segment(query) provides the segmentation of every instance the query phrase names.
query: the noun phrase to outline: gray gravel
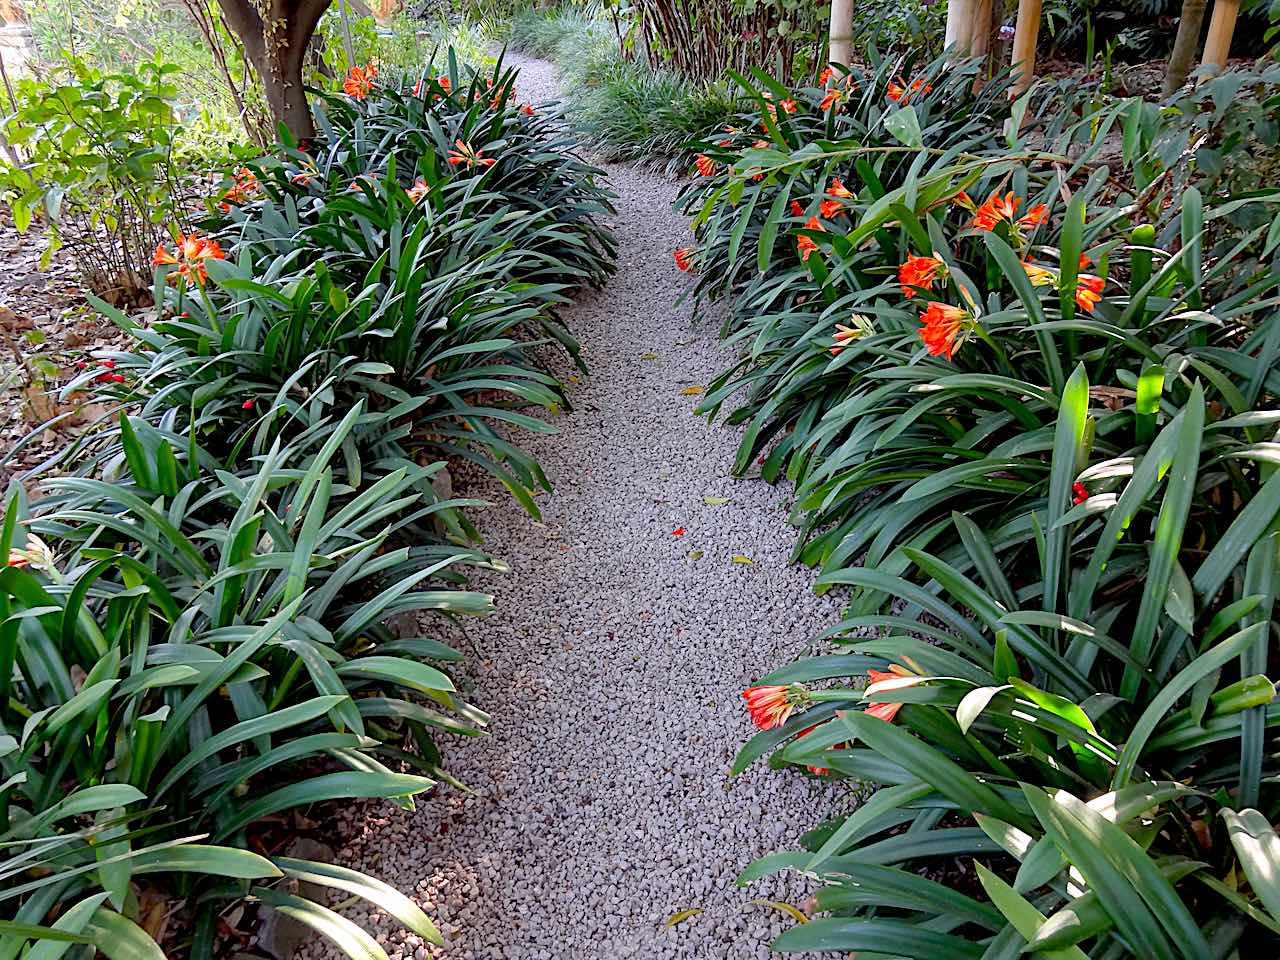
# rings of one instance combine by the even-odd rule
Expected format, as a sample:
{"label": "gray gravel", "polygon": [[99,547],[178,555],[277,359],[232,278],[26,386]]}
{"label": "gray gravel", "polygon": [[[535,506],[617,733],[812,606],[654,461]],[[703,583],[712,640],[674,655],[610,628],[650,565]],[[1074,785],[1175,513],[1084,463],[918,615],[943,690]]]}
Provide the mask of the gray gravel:
{"label": "gray gravel", "polygon": [[[388,805],[350,809],[338,862],[361,867],[413,894],[442,927],[450,945],[436,952],[377,914],[350,914],[377,934],[393,959],[506,960],[769,957],[767,942],[793,922],[785,914],[750,902],[763,897],[804,905],[804,878],[779,878],[742,891],[732,884],[739,869],[763,853],[791,847],[841,799],[834,786],[758,766],[730,782],[731,757],[752,732],[739,692],[756,678],[806,652],[811,638],[838,618],[835,604],[812,596],[810,572],[790,565],[785,491],[729,476],[738,432],[693,416],[698,397],[681,395],[686,387],[706,384],[729,358],[710,321],[695,328],[677,299],[688,280],[674,269],[671,250],[691,240],[685,222],[671,211],[673,183],[617,165],[608,174],[618,193],[619,272],[604,291],[584,296],[565,318],[582,343],[591,374],[572,386],[573,413],[558,418],[559,436],[521,438],[555,484],[555,494],[539,498],[544,522],[533,523],[496,483],[477,490],[495,504],[479,517],[490,550],[510,563],[513,573],[480,577],[475,586],[497,595],[498,614],[468,626],[467,635],[469,698],[494,716],[490,737],[445,744],[447,767],[477,792],[472,798],[444,789],[409,814]],[[517,57],[522,99],[540,102],[559,96],[556,69],[544,62]],[[693,907],[704,912],[665,929],[667,917]],[[705,497],[729,497],[728,504],[707,505]]]}

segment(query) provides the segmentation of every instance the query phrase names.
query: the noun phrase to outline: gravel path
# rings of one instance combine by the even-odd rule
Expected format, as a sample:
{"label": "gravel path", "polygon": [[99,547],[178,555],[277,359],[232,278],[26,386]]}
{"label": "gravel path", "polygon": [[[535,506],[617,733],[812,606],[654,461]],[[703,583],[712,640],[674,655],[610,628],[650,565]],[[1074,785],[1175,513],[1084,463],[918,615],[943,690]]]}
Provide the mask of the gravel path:
{"label": "gravel path", "polygon": [[[383,937],[394,960],[551,960],[766,958],[768,941],[793,921],[753,897],[802,903],[807,893],[793,877],[739,891],[732,878],[760,854],[790,846],[830,810],[832,786],[757,766],[731,783],[726,774],[733,755],[752,732],[739,694],[752,680],[803,653],[811,637],[836,620],[836,606],[810,594],[810,573],[789,565],[784,493],[761,482],[728,476],[738,433],[692,415],[697,399],[680,391],[706,382],[728,359],[710,321],[695,328],[677,300],[686,279],[675,271],[670,251],[690,240],[685,223],[670,210],[676,188],[668,181],[619,165],[608,169],[618,202],[619,271],[604,291],[584,296],[565,318],[582,343],[591,374],[573,387],[574,412],[558,418],[559,436],[521,438],[555,484],[555,495],[540,498],[544,522],[532,523],[500,487],[478,490],[495,504],[480,517],[489,550],[511,563],[511,575],[480,578],[476,587],[496,594],[500,612],[467,628],[481,655],[471,654],[469,699],[492,714],[491,736],[446,744],[446,765],[477,792],[472,798],[444,789],[409,815],[389,805],[350,811],[356,831],[338,857],[414,893],[450,940],[444,952],[431,950],[384,918],[352,915]],[[559,96],[557,71],[545,62],[518,58],[522,98],[537,103]],[[666,918],[693,907],[704,911],[665,929]]]}

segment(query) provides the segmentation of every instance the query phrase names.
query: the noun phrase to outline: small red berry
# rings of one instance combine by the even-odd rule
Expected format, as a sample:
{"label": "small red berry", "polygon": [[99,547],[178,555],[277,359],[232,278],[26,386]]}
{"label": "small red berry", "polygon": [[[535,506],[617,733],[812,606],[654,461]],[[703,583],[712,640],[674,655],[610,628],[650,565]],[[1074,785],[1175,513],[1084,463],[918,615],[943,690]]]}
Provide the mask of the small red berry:
{"label": "small red berry", "polygon": [[111,360],[104,360],[100,362],[101,366],[107,369],[114,369],[115,365],[115,362]]}
{"label": "small red berry", "polygon": [[111,374],[109,377],[109,381],[117,383],[121,383],[125,382],[125,376],[121,374]]}
{"label": "small red berry", "polygon": [[242,409],[247,410],[251,410],[254,406],[254,401],[250,399],[245,401],[242,405]]}

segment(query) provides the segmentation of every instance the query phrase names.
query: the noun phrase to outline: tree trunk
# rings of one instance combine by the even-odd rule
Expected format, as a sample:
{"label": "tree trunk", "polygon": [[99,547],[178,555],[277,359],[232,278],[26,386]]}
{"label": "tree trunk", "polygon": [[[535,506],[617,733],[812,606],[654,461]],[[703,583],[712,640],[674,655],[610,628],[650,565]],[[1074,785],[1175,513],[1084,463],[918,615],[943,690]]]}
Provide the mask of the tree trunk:
{"label": "tree trunk", "polygon": [[283,124],[295,140],[300,141],[314,137],[314,124],[303,85],[302,68],[306,51],[319,19],[332,0],[269,0],[268,18],[265,23],[253,0],[217,0],[228,25],[241,41],[245,53],[260,78],[273,120],[277,125]]}
{"label": "tree trunk", "polygon": [[829,33],[829,62],[849,66],[852,56],[853,0],[832,0]]}
{"label": "tree trunk", "polygon": [[1170,56],[1163,88],[1164,97],[1170,96],[1183,86],[1193,67],[1198,47],[1206,4],[1206,0],[1183,0],[1178,29],[1173,49]]}

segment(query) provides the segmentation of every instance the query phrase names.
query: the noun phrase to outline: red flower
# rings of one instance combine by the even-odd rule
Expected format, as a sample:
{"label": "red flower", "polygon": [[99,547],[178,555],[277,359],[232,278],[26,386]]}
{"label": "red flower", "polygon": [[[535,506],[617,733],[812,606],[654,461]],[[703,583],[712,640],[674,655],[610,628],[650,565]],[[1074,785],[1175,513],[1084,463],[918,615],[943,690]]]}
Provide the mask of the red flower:
{"label": "red flower", "polygon": [[420,78],[416,81],[411,93],[415,97],[420,97],[422,92],[423,80]]}
{"label": "red flower", "polygon": [[750,686],[742,694],[752,721],[762,730],[773,729],[785,723],[796,707],[806,702],[807,698],[803,687],[796,685],[787,686],[777,685]]}
{"label": "red flower", "polygon": [[493,158],[485,158],[482,150],[475,150],[458,138],[455,142],[455,149],[448,153],[447,162],[452,166],[464,165],[471,169],[477,166],[492,167],[497,161]]}
{"label": "red flower", "polygon": [[695,164],[698,174],[705,177],[714,175],[716,169],[716,163],[704,154],[698,154],[695,160]]}
{"label": "red flower", "polygon": [[[811,253],[818,249],[818,245],[812,238],[802,234],[797,241],[797,249],[802,261],[806,261]],[[819,231],[824,231],[825,229],[818,220],[816,216],[811,216],[805,224],[805,229]]]}
{"label": "red flower", "polygon": [[684,272],[690,272],[692,269],[692,257],[696,252],[696,248],[692,247],[684,247],[673,250],[673,256],[676,264],[679,269]]}
{"label": "red flower", "polygon": [[1090,493],[1083,483],[1077,482],[1073,483],[1072,489],[1073,497],[1073,504],[1078,505],[1084,502],[1090,497]]}
{"label": "red flower", "polygon": [[677,537],[682,536],[686,533],[686,529],[682,527],[678,527],[673,530],[672,535]]}
{"label": "red flower", "polygon": [[527,103],[522,105],[519,112],[527,116],[534,116],[535,112],[533,107]]}
{"label": "red flower", "polygon": [[844,206],[839,200],[825,200],[820,203],[820,212],[822,217],[828,219],[832,219],[844,210]]}
{"label": "red flower", "polygon": [[364,100],[371,90],[373,79],[377,74],[377,67],[369,63],[364,68],[353,66],[349,71],[343,83],[343,89],[346,94],[356,100]]}
{"label": "red flower", "polygon": [[961,308],[937,301],[930,303],[922,317],[923,325],[920,330],[920,338],[927,348],[930,355],[943,356],[950,360],[961,342],[969,314]]}
{"label": "red flower", "polygon": [[800,203],[795,199],[791,199],[789,207],[792,216],[799,218],[804,216],[804,209]]}
{"label": "red flower", "polygon": [[827,188],[826,193],[830,196],[838,198],[847,199],[853,198],[854,194],[845,187],[840,178],[832,178],[831,185]]}
{"label": "red flower", "polygon": [[899,281],[902,287],[903,296],[910,298],[915,296],[917,288],[931,291],[934,281],[946,273],[946,267],[941,259],[935,254],[929,257],[909,255],[907,261],[899,266]]}

